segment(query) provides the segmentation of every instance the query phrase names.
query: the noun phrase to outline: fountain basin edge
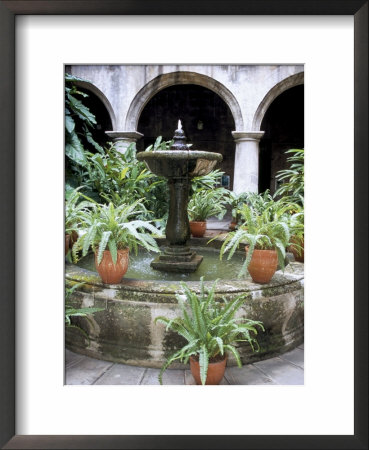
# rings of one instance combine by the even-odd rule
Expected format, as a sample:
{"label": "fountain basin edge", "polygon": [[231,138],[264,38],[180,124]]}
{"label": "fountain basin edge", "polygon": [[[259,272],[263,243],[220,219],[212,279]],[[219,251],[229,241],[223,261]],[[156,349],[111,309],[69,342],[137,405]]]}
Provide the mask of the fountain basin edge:
{"label": "fountain basin edge", "polygon": [[[89,341],[75,328],[66,328],[65,342],[68,349],[81,354],[108,361],[155,368],[161,367],[169,356],[184,343],[181,337],[171,331],[166,331],[164,325],[153,322],[157,316],[175,317],[181,314],[175,295],[181,289],[180,281],[171,281],[143,280],[124,278],[119,285],[105,285],[96,273],[71,264],[66,264],[66,287],[71,287],[77,283],[85,283],[74,291],[70,299],[74,307],[101,307],[103,311],[95,313],[89,320],[82,318],[77,319],[76,323],[83,328],[89,337]],[[245,302],[238,314],[254,320],[262,321],[266,329],[265,333],[260,332],[257,337],[261,351],[253,353],[248,345],[239,345],[238,349],[244,364],[268,358],[295,348],[303,342],[304,334],[304,267],[302,263],[292,262],[286,268],[284,273],[277,271],[270,283],[263,285],[253,283],[251,279],[218,280],[216,291],[216,300],[232,299],[241,294],[245,294]],[[188,286],[199,293],[200,281],[187,281]],[[201,240],[193,239],[189,245],[201,245]],[[182,363],[175,363],[170,368],[183,368]],[[216,248],[222,243],[217,240],[210,243]],[[228,365],[236,365],[235,360],[230,356]],[[211,287],[214,281],[205,281],[206,286]]]}

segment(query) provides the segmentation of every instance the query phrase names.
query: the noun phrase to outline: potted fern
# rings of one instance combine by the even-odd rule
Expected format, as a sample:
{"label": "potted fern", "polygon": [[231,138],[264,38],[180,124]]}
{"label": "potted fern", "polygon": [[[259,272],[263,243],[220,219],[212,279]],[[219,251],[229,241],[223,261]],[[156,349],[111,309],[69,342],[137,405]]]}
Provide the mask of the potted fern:
{"label": "potted fern", "polygon": [[206,221],[210,216],[215,216],[219,219],[222,219],[226,211],[225,203],[226,204],[225,190],[220,188],[220,189],[211,190],[207,189],[201,189],[195,192],[191,197],[188,206],[188,212],[190,223],[191,234],[195,237],[203,237],[206,230]]}
{"label": "potted fern", "polygon": [[200,278],[200,295],[188,288],[185,283],[181,283],[183,292],[178,292],[176,296],[181,309],[182,316],[172,319],[161,316],[156,318],[155,322],[163,323],[167,329],[171,329],[183,337],[187,342],[184,346],[169,357],[163,366],[159,374],[159,381],[162,385],[162,376],[165,370],[176,360],[186,363],[190,362],[191,371],[197,384],[219,384],[224,375],[227,361],[227,353],[233,353],[239,367],[243,366],[239,354],[235,346],[236,342],[248,342],[254,351],[258,351],[259,347],[256,338],[258,326],[264,332],[263,326],[261,322],[235,316],[244,303],[244,294],[228,302],[224,298],[221,303],[215,299],[216,280],[210,290],[205,289],[203,277]]}
{"label": "potted fern", "polygon": [[122,279],[128,268],[129,256],[129,251],[134,250],[137,254],[138,246],[141,246],[150,251],[158,252],[159,249],[153,235],[160,234],[159,230],[148,221],[138,220],[131,220],[141,212],[142,201],[138,200],[130,205],[122,204],[116,207],[111,203],[108,205],[101,205],[91,201],[89,210],[84,212],[85,227],[84,232],[73,246],[72,252],[74,261],[78,261],[78,252],[82,250],[82,256],[86,256],[90,248],[94,251],[96,268],[101,278],[104,283],[113,284],[119,283]]}
{"label": "potted fern", "polygon": [[259,212],[247,205],[243,205],[240,211],[243,223],[238,230],[228,234],[222,245],[220,252],[220,259],[225,253],[229,252],[228,259],[230,259],[241,244],[245,245],[246,251],[246,258],[239,275],[240,276],[248,270],[254,282],[262,284],[269,282],[277,269],[278,263],[283,271],[285,264],[286,248],[289,244],[290,238],[290,232],[286,210],[289,208],[281,202],[270,202],[268,206],[263,211]]}

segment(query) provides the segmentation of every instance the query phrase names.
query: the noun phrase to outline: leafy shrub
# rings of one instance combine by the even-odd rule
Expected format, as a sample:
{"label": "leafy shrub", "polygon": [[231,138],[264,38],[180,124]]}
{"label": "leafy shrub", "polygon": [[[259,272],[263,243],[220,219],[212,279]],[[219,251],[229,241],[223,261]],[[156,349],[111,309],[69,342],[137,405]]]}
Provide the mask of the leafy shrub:
{"label": "leafy shrub", "polygon": [[282,183],[275,193],[273,197],[288,196],[289,201],[294,203],[303,204],[304,194],[304,149],[291,149],[285,152],[293,155],[287,158],[287,160],[290,164],[290,168],[279,171],[276,175],[277,180],[282,181]]}
{"label": "leafy shrub", "polygon": [[239,354],[234,344],[238,342],[248,342],[254,351],[258,349],[258,344],[255,338],[257,334],[257,327],[264,331],[262,323],[244,318],[234,316],[244,304],[245,293],[230,301],[223,298],[222,302],[215,301],[216,280],[210,290],[205,289],[203,277],[201,277],[199,296],[184,283],[180,283],[185,296],[179,291],[176,295],[182,313],[181,317],[170,319],[162,316],[156,317],[155,322],[166,324],[166,330],[170,329],[181,335],[188,343],[168,358],[161,370],[159,376],[160,385],[162,382],[162,375],[172,362],[179,360],[187,364],[190,356],[198,355],[199,359],[201,383],[205,385],[209,361],[218,355],[223,355],[228,351],[233,354],[240,368],[242,365]]}
{"label": "leafy shrub", "polygon": [[197,221],[205,221],[212,216],[217,216],[219,220],[223,217],[226,211],[226,205],[227,201],[226,196],[226,190],[222,188],[213,190],[201,189],[195,192],[191,197],[189,201],[188,208],[188,212],[190,220]]}
{"label": "leafy shrub", "polygon": [[86,256],[90,248],[97,254],[99,264],[101,262],[104,250],[108,247],[111,253],[114,264],[117,262],[117,250],[126,248],[133,249],[137,254],[138,246],[141,246],[151,251],[158,252],[159,249],[152,234],[156,235],[161,232],[149,222],[141,220],[131,220],[140,213],[141,201],[139,200],[129,205],[123,204],[116,207],[111,203],[107,205],[92,203],[90,210],[84,212],[84,221],[85,233],[81,235],[73,246],[72,252],[74,261],[78,261],[78,253],[82,250],[82,256]]}
{"label": "leafy shrub", "polygon": [[284,269],[285,264],[286,248],[289,244],[290,238],[289,218],[287,214],[288,206],[281,201],[277,202],[273,202],[266,208],[263,211],[259,212],[247,205],[243,205],[240,212],[243,223],[238,230],[228,233],[222,245],[220,252],[220,258],[229,251],[228,260],[232,257],[235,251],[239,248],[240,244],[248,244],[249,246],[246,259],[240,271],[239,276],[245,273],[250,263],[254,249],[265,250],[276,250],[280,267]]}

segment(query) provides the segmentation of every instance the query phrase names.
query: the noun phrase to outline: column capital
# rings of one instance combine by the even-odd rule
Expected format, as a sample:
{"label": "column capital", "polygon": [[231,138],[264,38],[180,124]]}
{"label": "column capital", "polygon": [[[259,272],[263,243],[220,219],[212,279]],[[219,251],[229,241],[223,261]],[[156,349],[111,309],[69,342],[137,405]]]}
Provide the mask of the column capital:
{"label": "column capital", "polygon": [[255,141],[259,142],[262,137],[263,137],[264,133],[264,131],[232,131],[232,133],[233,137],[236,142],[249,141]]}
{"label": "column capital", "polygon": [[136,131],[106,131],[105,133],[111,138],[112,138],[114,142],[119,141],[126,141],[131,142],[129,143],[135,142],[143,136],[143,134]]}

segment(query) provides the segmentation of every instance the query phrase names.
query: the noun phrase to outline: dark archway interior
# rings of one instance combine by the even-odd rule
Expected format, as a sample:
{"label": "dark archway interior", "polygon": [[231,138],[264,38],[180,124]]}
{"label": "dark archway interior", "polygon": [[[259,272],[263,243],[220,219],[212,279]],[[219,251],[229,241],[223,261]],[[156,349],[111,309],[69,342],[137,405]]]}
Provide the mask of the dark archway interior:
{"label": "dark archway interior", "polygon": [[180,118],[188,144],[192,144],[191,149],[217,152],[223,154],[223,160],[219,167],[225,174],[230,176],[230,189],[233,185],[235,144],[231,133],[235,128],[235,123],[231,111],[224,101],[215,92],[197,85],[188,84],[172,86],[164,89],[155,95],[144,108],[140,116],[137,130],[145,136],[137,142],[137,150],[143,150],[155,142],[157,136],[162,136],[164,140],[171,140]]}
{"label": "dark archway interior", "polygon": [[275,178],[277,171],[284,169],[288,167],[287,158],[285,151],[292,148],[304,148],[304,86],[300,85],[289,89],[278,96],[272,103],[268,109],[263,119],[260,129],[266,132],[260,142],[259,165],[259,192],[263,192],[268,188],[273,195],[277,187],[277,182]]}
{"label": "dark archway interior", "polygon": [[112,130],[112,123],[108,112],[105,106],[101,100],[92,92],[87,89],[78,86],[78,90],[82,92],[87,94],[89,96],[82,98],[78,97],[86,107],[88,107],[92,114],[94,114],[96,119],[97,124],[92,132],[94,139],[102,146],[106,145],[106,143],[110,138],[106,135],[105,131]]}

